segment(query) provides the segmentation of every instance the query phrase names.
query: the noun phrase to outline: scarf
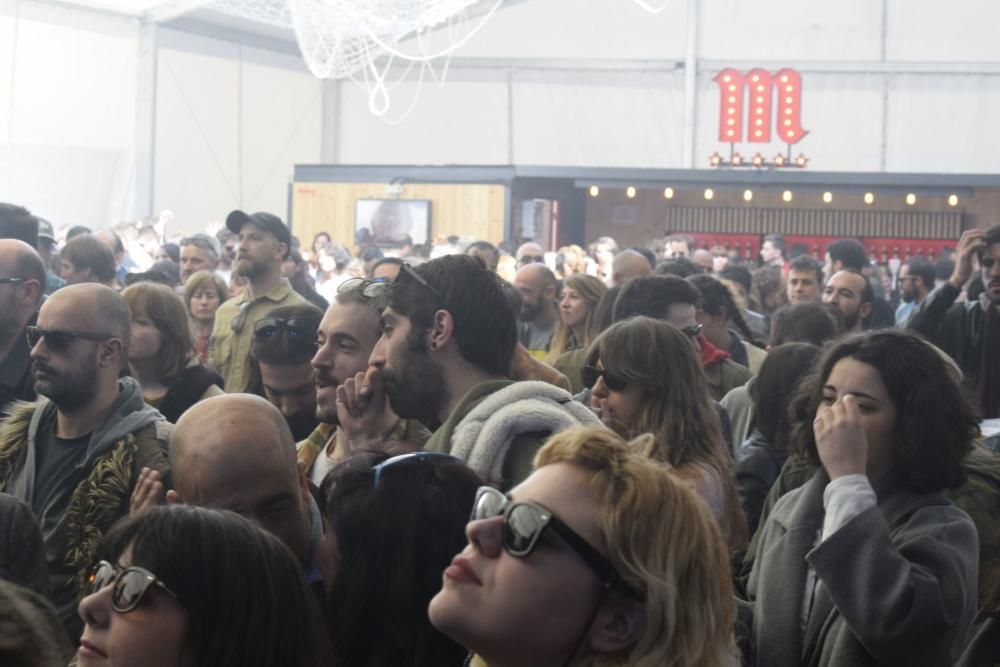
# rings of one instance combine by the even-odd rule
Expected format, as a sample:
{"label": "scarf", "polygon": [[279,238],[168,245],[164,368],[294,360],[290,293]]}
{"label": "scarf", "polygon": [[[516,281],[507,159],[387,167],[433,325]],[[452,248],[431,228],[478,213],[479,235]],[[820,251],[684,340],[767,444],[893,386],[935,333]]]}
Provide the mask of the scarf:
{"label": "scarf", "polygon": [[700,362],[703,368],[707,369],[727,358],[731,356],[728,352],[712,345],[703,334],[699,334],[698,339],[700,344],[701,350]]}

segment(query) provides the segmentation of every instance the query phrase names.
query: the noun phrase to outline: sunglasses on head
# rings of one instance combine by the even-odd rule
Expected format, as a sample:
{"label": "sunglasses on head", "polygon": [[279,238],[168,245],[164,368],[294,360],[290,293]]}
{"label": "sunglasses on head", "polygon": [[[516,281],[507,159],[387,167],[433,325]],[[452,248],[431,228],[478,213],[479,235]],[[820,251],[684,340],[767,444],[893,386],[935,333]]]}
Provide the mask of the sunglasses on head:
{"label": "sunglasses on head", "polygon": [[374,473],[373,488],[377,487],[384,472],[388,469],[406,462],[415,462],[430,459],[440,459],[445,458],[465,463],[460,459],[452,455],[443,452],[423,451],[417,451],[392,457],[379,464],[375,465],[372,469]]}
{"label": "sunglasses on head", "polygon": [[32,325],[25,328],[27,341],[30,347],[34,348],[43,337],[47,346],[52,352],[63,352],[77,339],[82,339],[94,341],[103,341],[114,337],[114,335],[107,333],[60,330],[47,330]]}
{"label": "sunglasses on head", "polygon": [[128,613],[137,607],[151,586],[157,586],[176,599],[178,597],[165,583],[143,568],[134,566],[121,569],[111,563],[101,560],[94,569],[89,578],[85,595],[91,595],[101,590],[110,584],[114,584],[111,601],[113,609],[120,613]]}
{"label": "sunglasses on head", "polygon": [[605,384],[610,391],[622,391],[626,388],[628,381],[611,373],[606,369],[599,369],[593,366],[584,366],[581,371],[582,380],[585,387],[593,388],[599,378],[603,378]]}
{"label": "sunglasses on head", "polygon": [[313,320],[298,318],[291,318],[287,319],[268,317],[257,321],[254,325],[254,335],[259,338],[272,338],[282,333],[282,331],[287,331],[288,335],[294,337],[306,337],[310,336],[310,331],[315,332],[316,326],[316,322]]}
{"label": "sunglasses on head", "polygon": [[544,256],[538,255],[523,255],[518,262],[521,266],[533,263],[544,263],[545,259]]}
{"label": "sunglasses on head", "polygon": [[390,281],[384,278],[378,278],[373,280],[369,280],[358,277],[345,280],[336,290],[338,295],[343,295],[357,291],[367,299],[372,299],[381,297]]}
{"label": "sunglasses on head", "polygon": [[410,266],[404,262],[404,263],[400,265],[400,275],[405,275],[410,278],[411,278],[429,290],[444,304],[445,300],[441,293],[431,285]]}
{"label": "sunglasses on head", "polygon": [[506,552],[517,558],[528,558],[534,551],[547,528],[551,528],[594,572],[605,586],[609,588],[623,580],[613,565],[586,540],[546,508],[536,503],[525,501],[515,502],[493,487],[480,487],[477,492],[470,521],[485,520],[503,516],[501,543]]}

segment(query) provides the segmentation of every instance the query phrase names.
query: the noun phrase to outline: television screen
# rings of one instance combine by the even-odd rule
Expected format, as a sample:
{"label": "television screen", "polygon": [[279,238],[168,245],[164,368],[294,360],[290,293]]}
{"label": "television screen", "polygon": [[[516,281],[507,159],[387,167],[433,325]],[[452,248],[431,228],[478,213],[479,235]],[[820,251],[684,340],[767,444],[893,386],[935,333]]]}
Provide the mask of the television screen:
{"label": "television screen", "polygon": [[389,247],[400,247],[409,242],[413,244],[422,244],[427,242],[430,234],[430,200],[362,199],[356,201],[356,244],[361,245],[375,245]]}

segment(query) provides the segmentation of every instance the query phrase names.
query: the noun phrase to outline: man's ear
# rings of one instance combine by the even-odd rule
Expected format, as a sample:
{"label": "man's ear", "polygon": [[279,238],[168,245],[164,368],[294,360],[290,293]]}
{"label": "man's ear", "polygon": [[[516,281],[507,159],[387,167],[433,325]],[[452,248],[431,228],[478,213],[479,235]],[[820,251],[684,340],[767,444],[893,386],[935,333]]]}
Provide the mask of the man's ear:
{"label": "man's ear", "polygon": [[544,298],[549,301],[554,301],[556,297],[556,285],[548,285],[543,289]]}
{"label": "man's ear", "polygon": [[440,349],[453,338],[454,330],[454,320],[450,312],[442,309],[435,312],[429,342],[431,349]]}
{"label": "man's ear", "polygon": [[644,607],[641,602],[628,598],[605,601],[592,626],[589,641],[591,649],[596,652],[609,654],[621,651],[636,643],[645,630],[646,620]]}
{"label": "man's ear", "polygon": [[99,352],[98,364],[103,367],[113,364],[120,367],[123,363],[127,363],[125,356],[125,349],[123,339],[116,337],[112,337],[102,342]]}
{"label": "man's ear", "polygon": [[867,320],[871,314],[873,309],[873,303],[862,303],[859,309],[860,320]]}
{"label": "man's ear", "polygon": [[24,293],[22,301],[22,305],[32,305],[36,307],[40,304],[42,292],[44,286],[36,279],[27,279],[22,284],[24,289]]}

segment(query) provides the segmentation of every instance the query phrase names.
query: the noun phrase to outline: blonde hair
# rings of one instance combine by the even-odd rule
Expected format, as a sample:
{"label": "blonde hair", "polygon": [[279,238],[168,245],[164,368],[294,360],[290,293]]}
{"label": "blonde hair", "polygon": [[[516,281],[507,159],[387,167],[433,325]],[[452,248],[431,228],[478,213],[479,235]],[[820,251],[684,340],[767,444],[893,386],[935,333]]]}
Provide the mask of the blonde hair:
{"label": "blonde hair", "polygon": [[735,610],[728,553],[716,522],[704,503],[675,476],[668,465],[650,458],[656,447],[653,436],[647,434],[628,442],[607,429],[578,427],[555,434],[538,452],[535,459],[535,468],[557,463],[570,463],[584,470],[599,504],[597,523],[600,534],[599,548],[642,602],[646,622],[640,637],[633,645],[617,653],[588,655],[581,664],[590,667],[717,667],[736,665],[738,653],[733,637]]}
{"label": "blonde hair", "polygon": [[545,359],[549,363],[554,362],[560,356],[571,348],[571,344],[574,340],[576,347],[587,347],[599,333],[599,323],[596,314],[597,305],[607,290],[606,285],[598,278],[585,274],[575,274],[565,279],[563,289],[572,289],[579,293],[587,305],[587,313],[583,326],[584,332],[584,340],[575,340],[573,333],[572,329],[566,326],[560,318]]}

